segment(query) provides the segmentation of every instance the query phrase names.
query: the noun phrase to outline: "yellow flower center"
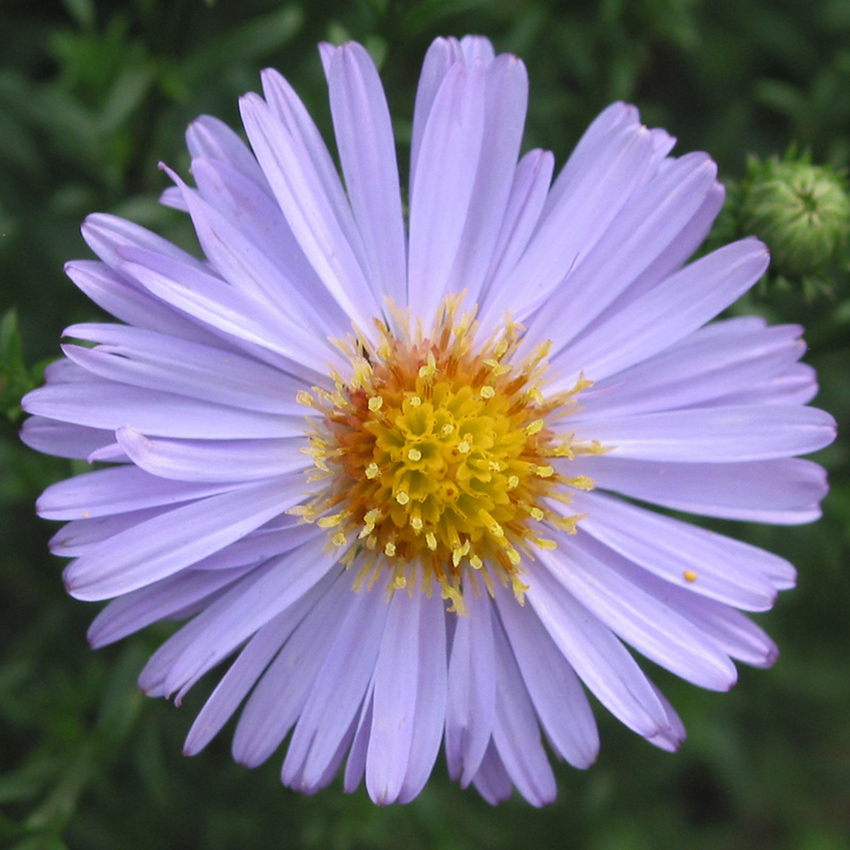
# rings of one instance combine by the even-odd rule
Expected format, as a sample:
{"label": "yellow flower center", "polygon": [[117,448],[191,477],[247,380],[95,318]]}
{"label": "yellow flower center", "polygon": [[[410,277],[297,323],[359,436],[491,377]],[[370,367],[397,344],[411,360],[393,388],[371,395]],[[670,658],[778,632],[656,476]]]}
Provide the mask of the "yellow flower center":
{"label": "yellow flower center", "polygon": [[593,481],[585,477],[567,478],[556,470],[551,460],[602,451],[598,443],[575,441],[572,434],[560,432],[563,421],[576,407],[575,395],[591,384],[581,378],[570,391],[546,397],[542,391],[548,343],[513,364],[524,329],[510,320],[479,349],[473,344],[477,326],[471,313],[457,317],[457,299],[447,299],[439,310],[431,334],[411,333],[408,318],[395,314],[396,333],[384,321],[376,320],[381,342],[374,348],[361,336],[340,345],[353,364],[349,379],[334,374],[335,392],[318,389],[298,395],[301,402],[319,410],[324,416],[309,436],[321,490],[312,501],[294,511],[328,529],[345,566],[360,565],[359,586],[388,569],[393,573],[392,589],[419,587],[430,594],[436,583],[455,611],[463,613],[462,588],[464,580],[481,581],[490,589],[494,578],[510,585],[520,602],[527,587],[522,579],[524,558],[533,558],[533,548],[554,548],[555,542],[545,536],[547,523],[573,534],[580,516],[554,509],[571,503],[570,489],[592,489]]}

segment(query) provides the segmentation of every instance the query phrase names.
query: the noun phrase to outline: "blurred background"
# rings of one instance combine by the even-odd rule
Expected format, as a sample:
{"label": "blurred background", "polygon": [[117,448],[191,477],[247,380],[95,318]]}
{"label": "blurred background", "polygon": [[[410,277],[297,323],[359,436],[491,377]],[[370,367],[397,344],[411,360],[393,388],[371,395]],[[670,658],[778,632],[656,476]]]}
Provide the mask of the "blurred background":
{"label": "blurred background", "polygon": [[[783,528],[712,524],[791,559],[800,570],[799,587],[758,620],[779,643],[783,655],[771,671],[744,670],[731,694],[708,693],[651,670],[688,725],[689,738],[678,755],[662,753],[599,711],[603,747],[597,764],[584,773],[559,765],[560,799],[545,811],[534,810],[517,797],[496,810],[447,780],[442,760],[426,790],[409,806],[378,809],[362,791],[347,797],[338,783],[309,799],[279,785],[280,756],[251,772],[231,762],[228,729],[200,757],[182,757],[181,742],[213,681],[202,682],[180,707],[140,696],[134,681],[145,659],[173,628],[165,623],[97,653],[88,649],[84,633],[97,608],[65,597],[60,562],[46,550],[56,526],[35,518],[32,503],[45,486],[85,466],[37,455],[18,443],[20,395],[36,383],[45,364],[58,356],[62,328],[100,315],[61,273],[65,260],[90,256],[77,228],[88,212],[106,211],[128,217],[189,248],[195,243],[185,217],[156,203],[168,180],[156,166],[160,160],[188,173],[182,132],[195,115],[208,112],[238,126],[237,97],[259,87],[258,70],[275,65],[292,82],[329,138],[330,119],[316,42],[356,39],[366,44],[383,72],[405,169],[416,80],[425,49],[436,35],[484,34],[528,64],[532,89],[525,148],[546,147],[563,161],[594,114],[616,98],[637,104],[647,125],[665,127],[680,140],[676,151],[708,150],[735,197],[748,182],[747,155],[782,156],[791,147],[839,173],[850,161],[850,2],[839,0],[215,0],[0,0],[0,720],[0,847],[90,850],[270,848],[588,848],[592,850],[679,849],[839,850],[850,847],[850,579],[850,477],[846,435],[816,458],[829,468],[833,487],[817,525]],[[845,259],[831,257],[805,279],[777,271],[733,310],[806,324],[810,361],[821,373],[819,405],[846,423],[850,409],[850,291]],[[741,229],[734,207],[720,223],[720,236]]]}

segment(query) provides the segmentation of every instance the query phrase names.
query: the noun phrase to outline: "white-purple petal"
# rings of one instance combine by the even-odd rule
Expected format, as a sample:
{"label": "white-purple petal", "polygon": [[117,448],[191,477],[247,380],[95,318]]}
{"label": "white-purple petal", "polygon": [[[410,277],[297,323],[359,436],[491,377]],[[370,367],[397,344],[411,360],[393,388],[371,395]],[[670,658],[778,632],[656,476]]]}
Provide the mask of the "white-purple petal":
{"label": "white-purple petal", "polygon": [[766,269],[769,260],[766,248],[757,240],[750,238],[722,248],[688,265],[633,302],[629,310],[614,315],[562,349],[553,348],[552,366],[563,370],[563,375],[551,385],[551,391],[572,386],[581,372],[595,382],[644,360],[679,341],[714,317],[750,288]]}
{"label": "white-purple petal", "polygon": [[535,571],[534,580],[530,585],[526,597],[560,650],[587,687],[623,723],[644,737],[651,738],[667,727],[666,716],[646,676],[613,633],[571,595],[554,577],[565,568],[556,560],[553,565]]}
{"label": "white-purple petal", "polygon": [[209,440],[170,440],[150,439],[132,428],[122,427],[116,432],[118,441],[133,463],[154,475],[175,480],[202,482],[226,481],[237,482],[266,479],[305,469],[311,463],[303,452],[303,439]]}
{"label": "white-purple petal", "polygon": [[99,343],[97,348],[67,346],[63,349],[72,360],[91,374],[121,383],[168,392],[239,408],[286,415],[305,415],[308,411],[296,401],[297,393],[310,386],[291,375],[229,350],[197,343],[153,331],[108,324],[71,325],[64,333],[68,336]]}
{"label": "white-purple petal", "polygon": [[82,474],[57,483],[47,488],[37,501],[36,508],[39,515],[47,519],[62,520],[74,520],[118,514],[163,505],[171,505],[207,497],[233,488],[231,483],[205,483],[201,484],[171,481],[157,478],[133,466],[123,466],[104,469]]}
{"label": "white-purple petal", "polygon": [[787,524],[810,522],[820,516],[819,504],[828,491],[825,469],[812,462],[797,458],[783,458],[765,461],[726,463],[672,463],[605,456],[580,457],[563,469],[569,475],[585,475],[593,479],[597,487],[681,511],[738,520]]}
{"label": "white-purple petal", "polygon": [[373,801],[382,805],[398,801],[404,802],[418,794],[437,756],[445,715],[446,673],[445,622],[444,603],[438,594],[408,593],[402,590],[394,592],[390,599],[385,629],[375,666],[371,731],[366,762],[366,787]]}
{"label": "white-purple petal", "polygon": [[312,159],[298,146],[298,141],[271,113],[267,105],[258,96],[245,96],[241,103],[243,122],[254,150],[269,180],[270,184],[293,233],[319,277],[338,302],[364,332],[370,331],[369,319],[380,312],[364,273],[350,232],[342,226],[335,211],[333,197],[329,196]]}
{"label": "white-purple petal", "polygon": [[490,741],[495,713],[496,660],[491,619],[491,602],[486,590],[480,583],[465,582],[463,593],[467,616],[459,617],[455,629],[450,651],[445,730],[445,744],[449,775],[465,787],[477,773]]}
{"label": "white-purple petal", "polygon": [[[317,674],[335,637],[335,632],[326,625],[330,622],[338,622],[346,615],[351,591],[350,582],[343,576],[334,580],[330,575],[328,587],[317,585],[315,599],[312,593],[297,605],[303,608],[301,620],[293,626],[288,610],[281,615],[285,620],[285,628],[274,626],[274,634],[262,639],[271,641],[276,634],[280,650],[250,695],[239,719],[232,746],[234,759],[248,766],[255,766],[266,760],[280,744],[299,717]],[[244,682],[237,695],[222,694],[217,702],[228,706],[234,703],[236,696],[241,700],[249,688],[246,674],[257,667],[252,655],[245,663],[245,673],[239,668],[234,675]],[[264,657],[268,654],[258,647],[256,652]],[[233,665],[241,665],[239,658]],[[273,627],[271,622],[264,629]]]}
{"label": "white-purple petal", "polygon": [[523,679],[523,687],[527,689],[540,722],[555,753],[576,767],[587,768],[595,761],[599,747],[599,735],[589,702],[575,673],[534,612],[529,607],[519,606],[511,593],[497,583],[495,589],[501,621]]}
{"label": "white-purple petal", "polygon": [[387,578],[383,576],[372,588],[351,594],[345,616],[338,622],[331,646],[323,660],[292,736],[282,770],[282,781],[288,785],[307,789],[315,786],[336,754],[341,741],[351,732],[373,675],[389,607],[385,602]]}
{"label": "white-purple petal", "polygon": [[616,556],[580,530],[570,541],[569,552],[558,558],[557,554],[548,558],[550,571],[554,574],[557,566],[557,580],[586,608],[617,635],[651,660],[686,680],[710,690],[728,690],[737,681],[737,672],[727,655],[706,635],[694,626],[660,595],[649,594],[627,579]]}
{"label": "white-purple petal", "polygon": [[626,458],[673,462],[690,462],[711,463],[761,461],[809,453],[824,447],[834,440],[836,429],[835,421],[829,414],[816,408],[777,404],[697,408],[614,418],[585,419],[575,425],[578,437],[598,440],[610,450],[612,458]]}
{"label": "white-purple petal", "polygon": [[531,700],[523,682],[510,646],[500,625],[495,625],[494,630],[497,662],[496,679],[496,709],[493,732],[493,742],[500,759],[513,783],[526,800],[535,806],[543,806],[554,801],[557,791],[556,781],[541,741],[539,728]]}
{"label": "white-purple petal", "polygon": [[366,50],[356,43],[349,43],[335,49],[327,71],[332,115],[346,187],[358,229],[362,237],[367,258],[370,283],[378,296],[390,296],[399,307],[406,305],[406,244],[394,140],[388,107],[376,68]]}
{"label": "white-purple petal", "polygon": [[753,546],[695,526],[636,507],[625,502],[595,493],[579,493],[574,503],[577,509],[588,511],[580,526],[585,532],[631,561],[676,585],[745,610],[767,610],[772,606],[777,590],[772,579],[774,575],[793,576],[793,568],[784,559]]}
{"label": "white-purple petal", "polygon": [[74,597],[90,601],[110,598],[136,589],[171,575],[232,543],[302,499],[297,475],[243,486],[221,494],[197,500],[135,526],[93,548],[66,568],[64,575],[66,586]]}
{"label": "white-purple petal", "polygon": [[472,194],[483,141],[485,73],[480,62],[468,67],[459,60],[447,73],[436,95],[423,133],[420,152],[411,176],[408,273],[408,301],[417,316],[428,323],[446,290],[450,273],[458,252]]}
{"label": "white-purple petal", "polygon": [[114,434],[109,430],[81,426],[41,416],[30,416],[24,423],[20,433],[21,440],[31,448],[41,452],[67,458],[86,459],[92,452],[114,443]]}

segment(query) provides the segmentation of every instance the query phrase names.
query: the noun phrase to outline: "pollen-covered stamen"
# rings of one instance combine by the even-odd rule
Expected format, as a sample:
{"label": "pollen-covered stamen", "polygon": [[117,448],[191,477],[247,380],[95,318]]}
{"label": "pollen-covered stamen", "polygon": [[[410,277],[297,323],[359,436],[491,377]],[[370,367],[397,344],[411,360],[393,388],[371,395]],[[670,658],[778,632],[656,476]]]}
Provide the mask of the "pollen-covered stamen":
{"label": "pollen-covered stamen", "polygon": [[395,315],[396,332],[386,322],[376,321],[381,341],[374,347],[359,336],[340,345],[353,364],[349,380],[334,374],[334,391],[317,390],[300,401],[324,413],[324,420],[310,435],[310,450],[323,488],[299,515],[331,530],[333,543],[347,548],[340,559],[347,566],[359,565],[357,586],[373,583],[382,569],[392,570],[391,587],[431,592],[436,584],[458,612],[463,610],[462,585],[467,568],[483,579],[489,589],[495,578],[510,586],[521,601],[526,587],[521,578],[523,558],[532,556],[534,547],[549,549],[556,544],[545,536],[546,524],[572,533],[581,516],[554,512],[552,503],[569,506],[571,489],[589,489],[593,482],[584,477],[569,478],[557,472],[550,459],[602,452],[600,444],[575,440],[572,433],[562,433],[563,421],[576,407],[575,396],[590,384],[581,378],[570,391],[546,397],[543,390],[548,344],[513,364],[523,329],[512,321],[477,349],[473,343],[477,326],[471,313],[458,314],[458,299],[448,298],[441,307],[431,333],[411,332],[408,317]]}

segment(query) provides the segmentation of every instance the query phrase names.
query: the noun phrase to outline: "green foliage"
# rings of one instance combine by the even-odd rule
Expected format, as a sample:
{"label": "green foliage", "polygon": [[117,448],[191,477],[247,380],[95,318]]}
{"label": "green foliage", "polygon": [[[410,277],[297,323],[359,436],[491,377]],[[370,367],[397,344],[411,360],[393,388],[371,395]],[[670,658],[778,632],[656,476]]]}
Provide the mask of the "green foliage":
{"label": "green foliage", "polygon": [[[105,651],[89,652],[83,634],[95,608],[68,599],[45,543],[55,528],[34,518],[32,504],[43,487],[70,474],[68,462],[31,453],[17,440],[20,396],[40,381],[40,364],[58,355],[58,335],[71,322],[97,319],[97,310],[61,275],[64,261],[89,254],[77,232],[83,216],[98,209],[126,216],[193,250],[194,239],[184,217],[156,203],[167,181],[158,168],[160,159],[188,174],[182,134],[192,117],[206,111],[238,125],[237,97],[258,86],[258,70],[272,64],[286,73],[329,138],[330,122],[316,42],[355,38],[365,43],[383,69],[404,163],[418,69],[427,46],[435,35],[481,32],[527,61],[532,89],[526,146],[551,148],[562,163],[589,120],[612,99],[637,102],[648,124],[664,126],[680,139],[680,150],[708,149],[718,161],[724,181],[741,184],[749,153],[765,161],[795,143],[817,163],[839,171],[850,163],[850,6],[844,0],[270,0],[6,0],[0,7],[0,502],[4,554],[0,572],[0,846],[92,850],[168,848],[443,848],[585,847],[594,850],[830,850],[847,846],[850,751],[847,601],[850,542],[850,454],[845,437],[821,454],[833,481],[821,523],[800,529],[716,526],[790,558],[800,569],[800,586],[760,621],[777,638],[784,656],[772,671],[742,671],[740,685],[729,695],[708,694],[659,673],[658,679],[687,722],[691,738],[676,757],[657,751],[603,716],[601,760],[587,772],[559,768],[560,802],[539,813],[516,799],[497,811],[447,781],[441,764],[423,795],[408,807],[374,808],[362,793],[345,797],[338,785],[308,799],[278,785],[279,758],[250,773],[231,762],[226,733],[194,760],[179,756],[182,740],[204,695],[202,683],[181,708],[141,697],[133,683],[143,661],[170,631],[162,624]],[[803,324],[823,388],[817,403],[845,423],[850,417],[850,304],[846,271],[830,271],[832,298],[808,299],[795,288],[754,293],[734,309]]]}

